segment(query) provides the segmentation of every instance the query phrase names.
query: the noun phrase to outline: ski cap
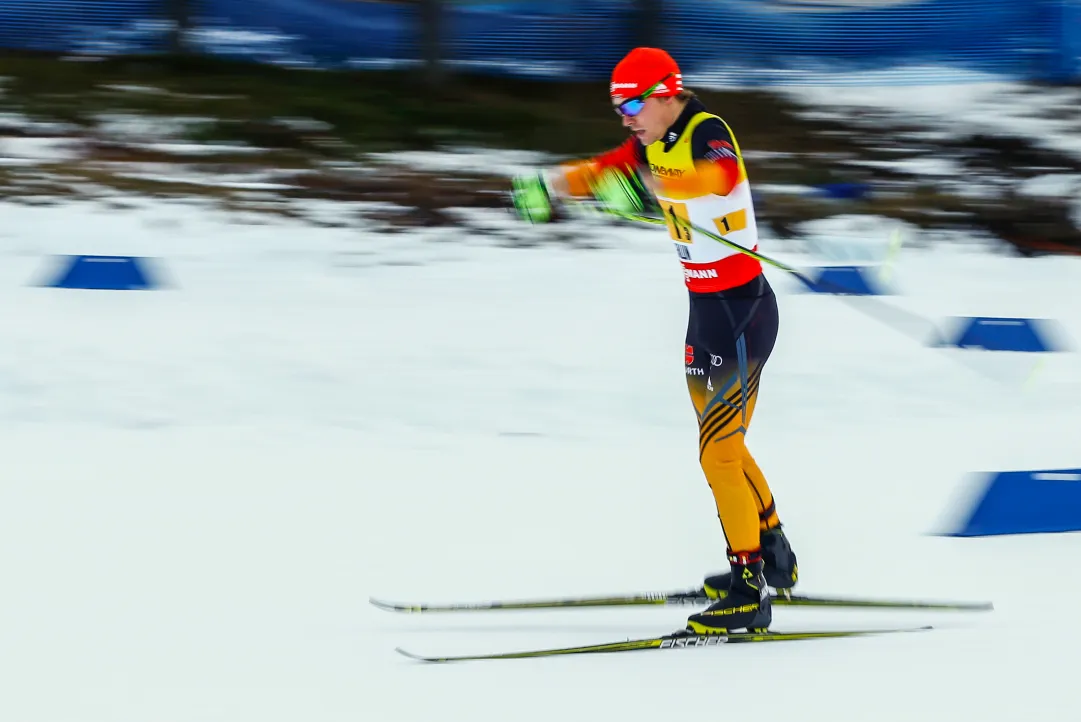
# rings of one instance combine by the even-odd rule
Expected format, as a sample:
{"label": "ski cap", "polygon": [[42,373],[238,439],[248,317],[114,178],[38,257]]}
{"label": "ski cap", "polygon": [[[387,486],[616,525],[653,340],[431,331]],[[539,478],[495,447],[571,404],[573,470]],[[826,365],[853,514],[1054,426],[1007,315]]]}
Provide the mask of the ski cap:
{"label": "ski cap", "polygon": [[670,73],[672,76],[654,90],[651,96],[658,97],[676,96],[683,88],[682,76],[678,64],[664,49],[639,46],[626,55],[614,68],[611,76],[610,95],[614,100],[633,98],[641,94]]}

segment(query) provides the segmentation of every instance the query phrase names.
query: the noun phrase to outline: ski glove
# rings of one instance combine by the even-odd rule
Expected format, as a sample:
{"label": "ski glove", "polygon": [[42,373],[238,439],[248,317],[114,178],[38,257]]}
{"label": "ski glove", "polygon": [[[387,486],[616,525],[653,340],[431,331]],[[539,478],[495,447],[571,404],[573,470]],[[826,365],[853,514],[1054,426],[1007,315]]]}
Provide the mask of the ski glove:
{"label": "ski glove", "polygon": [[604,211],[617,215],[641,215],[652,202],[651,194],[635,171],[624,172],[613,168],[604,170],[593,182],[591,191]]}
{"label": "ski glove", "polygon": [[519,217],[532,223],[545,223],[552,219],[552,194],[545,178],[542,173],[515,176],[512,181],[512,199],[516,212]]}

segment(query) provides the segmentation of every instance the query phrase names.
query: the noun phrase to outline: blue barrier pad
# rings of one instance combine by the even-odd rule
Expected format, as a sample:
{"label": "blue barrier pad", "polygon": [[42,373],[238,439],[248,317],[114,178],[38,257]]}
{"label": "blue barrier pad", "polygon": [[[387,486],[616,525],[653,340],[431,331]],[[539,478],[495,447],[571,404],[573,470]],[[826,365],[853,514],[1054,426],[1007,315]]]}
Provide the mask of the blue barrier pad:
{"label": "blue barrier pad", "polygon": [[945,536],[968,537],[978,536],[1081,531],[1081,468],[1055,470],[998,472],[990,475],[972,507],[956,530],[946,533]]}
{"label": "blue barrier pad", "polygon": [[63,257],[59,273],[55,278],[46,281],[44,285],[56,288],[106,290],[147,290],[160,287],[148,270],[146,259],[126,256],[96,256],[78,255]]}

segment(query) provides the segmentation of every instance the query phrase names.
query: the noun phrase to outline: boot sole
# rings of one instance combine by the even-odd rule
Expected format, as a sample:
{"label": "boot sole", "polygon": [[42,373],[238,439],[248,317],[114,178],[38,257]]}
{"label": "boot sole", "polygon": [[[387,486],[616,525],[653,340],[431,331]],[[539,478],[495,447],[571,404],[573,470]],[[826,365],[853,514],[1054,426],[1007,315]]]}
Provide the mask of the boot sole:
{"label": "boot sole", "polygon": [[700,635],[726,635],[731,632],[743,629],[747,632],[756,634],[765,633],[769,631],[767,626],[722,628],[711,627],[698,622],[688,621],[687,626],[688,630]]}

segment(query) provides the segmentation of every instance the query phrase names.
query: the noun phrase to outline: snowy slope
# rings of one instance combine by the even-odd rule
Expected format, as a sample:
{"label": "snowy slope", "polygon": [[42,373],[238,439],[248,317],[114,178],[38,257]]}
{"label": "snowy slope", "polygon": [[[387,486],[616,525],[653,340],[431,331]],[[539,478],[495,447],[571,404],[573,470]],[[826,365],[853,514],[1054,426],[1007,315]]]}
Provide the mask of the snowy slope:
{"label": "snowy slope", "polygon": [[[934,536],[967,491],[968,474],[986,469],[1080,467],[1081,364],[1073,353],[1055,355],[1034,371],[1032,360],[930,349],[876,320],[861,303],[805,294],[783,273],[769,271],[781,300],[782,336],[766,372],[749,444],[770,479],[799,558],[803,591],[993,600],[991,615],[776,611],[777,629],[934,622],[942,628],[922,635],[636,655],[424,667],[394,654],[394,646],[435,653],[582,644],[651,634],[683,626],[681,610],[597,611],[421,618],[393,616],[367,605],[369,596],[436,601],[685,588],[723,563],[724,542],[696,458],[696,429],[681,370],[686,301],[676,256],[658,230],[608,229],[599,249],[503,248],[480,239],[371,234],[282,223],[235,225],[192,204],[119,211],[86,204],[65,209],[5,206],[0,269],[0,454],[7,472],[0,488],[0,680],[0,718],[28,722],[423,720],[650,719],[661,715],[790,716],[801,720],[1068,719],[1080,711],[1071,688],[1081,627],[1075,620],[1079,534],[961,540]],[[1081,339],[1081,259],[992,256],[980,245],[903,250],[891,278],[902,294],[884,301],[933,322],[957,313],[1058,318],[1071,339]],[[52,253],[131,253],[159,257],[174,287],[155,293],[62,292],[31,286]],[[791,262],[810,261],[767,241],[762,248]]]}

